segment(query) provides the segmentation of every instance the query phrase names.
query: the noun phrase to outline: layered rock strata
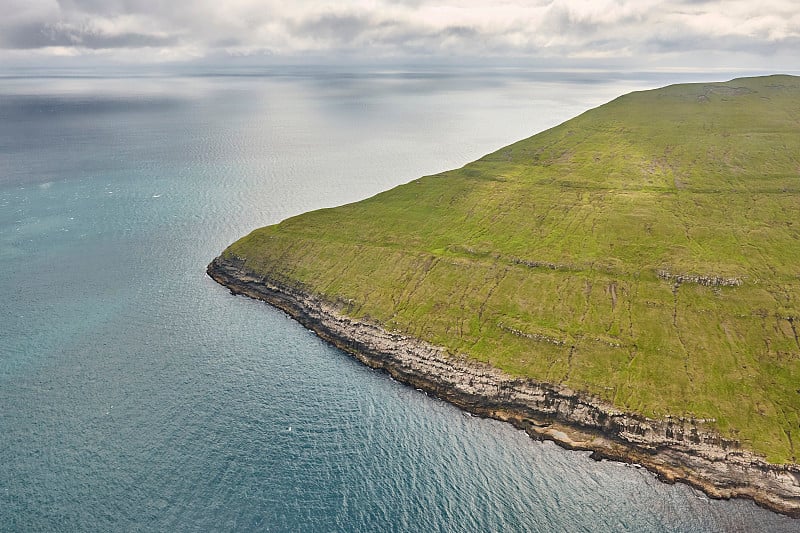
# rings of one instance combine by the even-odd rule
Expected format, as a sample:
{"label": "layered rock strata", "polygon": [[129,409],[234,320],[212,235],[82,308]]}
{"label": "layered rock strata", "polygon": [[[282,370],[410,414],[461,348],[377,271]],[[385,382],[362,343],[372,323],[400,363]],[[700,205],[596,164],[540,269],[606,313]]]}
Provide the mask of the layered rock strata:
{"label": "layered rock strata", "polygon": [[449,354],[445,349],[414,338],[387,331],[377,324],[354,319],[345,315],[341,305],[333,304],[292,284],[262,276],[247,270],[242,259],[218,257],[208,267],[208,275],[232,292],[265,301],[282,310],[327,341],[349,353],[368,366],[384,370],[397,380],[423,390],[474,414],[506,421],[524,430],[533,438],[551,440],[567,449],[591,451],[594,459],[609,459],[642,465],[668,483],[684,482],[715,498],[744,497],[774,511],[800,518],[800,465],[772,465],[760,457],[741,448],[737,442],[723,438],[703,421],[684,418],[653,419],[620,410],[589,395],[563,387],[512,376],[463,356]]}

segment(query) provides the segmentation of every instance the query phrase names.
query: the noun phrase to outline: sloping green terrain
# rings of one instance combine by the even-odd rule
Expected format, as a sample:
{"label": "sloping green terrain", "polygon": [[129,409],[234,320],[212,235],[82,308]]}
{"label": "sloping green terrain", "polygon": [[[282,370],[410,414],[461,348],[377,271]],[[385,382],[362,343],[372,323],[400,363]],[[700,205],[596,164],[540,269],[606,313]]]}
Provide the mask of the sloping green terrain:
{"label": "sloping green terrain", "polygon": [[720,431],[776,462],[798,462],[800,442],[800,77],[774,76],[717,83],[680,85],[629,94],[456,170],[422,178],[355,204],[312,212],[254,231],[223,252],[243,258],[250,270],[295,284],[343,305],[345,311],[489,363],[508,372],[587,391],[618,406],[650,416],[687,416],[714,420]]}

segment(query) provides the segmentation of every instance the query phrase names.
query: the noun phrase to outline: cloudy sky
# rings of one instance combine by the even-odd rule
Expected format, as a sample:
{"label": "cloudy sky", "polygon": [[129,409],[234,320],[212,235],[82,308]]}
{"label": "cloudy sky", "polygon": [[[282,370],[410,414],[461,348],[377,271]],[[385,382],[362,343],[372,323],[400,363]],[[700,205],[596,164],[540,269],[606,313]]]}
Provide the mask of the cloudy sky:
{"label": "cloudy sky", "polygon": [[720,67],[760,67],[786,71],[800,69],[800,3],[796,0],[501,0],[341,0],[337,1],[301,0],[0,0],[0,64],[109,63],[146,63],[244,60],[254,62],[386,62],[399,61],[484,62],[579,66],[608,65],[639,68]]}

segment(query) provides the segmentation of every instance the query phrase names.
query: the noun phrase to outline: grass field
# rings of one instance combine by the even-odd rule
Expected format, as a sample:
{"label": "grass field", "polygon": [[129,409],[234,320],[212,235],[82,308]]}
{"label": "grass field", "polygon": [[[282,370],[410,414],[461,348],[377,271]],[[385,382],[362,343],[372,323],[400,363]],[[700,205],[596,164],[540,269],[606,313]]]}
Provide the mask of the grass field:
{"label": "grass field", "polygon": [[734,437],[772,462],[797,462],[800,446],[800,77],[773,76],[718,83],[680,85],[626,95],[544,132],[504,148],[462,168],[422,178],[354,204],[307,213],[250,233],[223,252],[245,258],[249,269],[295,283],[342,305],[347,314],[368,318],[512,373],[587,391],[618,406],[650,416],[681,415],[711,420],[724,435]]}

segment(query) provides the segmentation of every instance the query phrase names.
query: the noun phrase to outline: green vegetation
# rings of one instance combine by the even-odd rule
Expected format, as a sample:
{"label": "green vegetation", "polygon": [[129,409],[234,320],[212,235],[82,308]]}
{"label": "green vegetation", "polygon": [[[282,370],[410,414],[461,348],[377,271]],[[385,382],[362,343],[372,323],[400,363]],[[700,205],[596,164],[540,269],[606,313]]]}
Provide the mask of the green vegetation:
{"label": "green vegetation", "polygon": [[504,148],[462,168],[417,180],[355,204],[308,213],[250,233],[224,252],[244,258],[249,269],[302,286],[342,305],[347,314],[368,318],[510,372],[587,391],[618,406],[650,416],[681,415],[714,420],[717,429],[774,462],[797,462],[800,450],[800,77],[774,76],[721,83],[680,85],[626,95],[554,128]]}

